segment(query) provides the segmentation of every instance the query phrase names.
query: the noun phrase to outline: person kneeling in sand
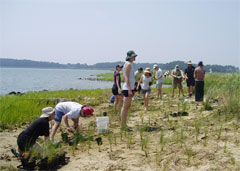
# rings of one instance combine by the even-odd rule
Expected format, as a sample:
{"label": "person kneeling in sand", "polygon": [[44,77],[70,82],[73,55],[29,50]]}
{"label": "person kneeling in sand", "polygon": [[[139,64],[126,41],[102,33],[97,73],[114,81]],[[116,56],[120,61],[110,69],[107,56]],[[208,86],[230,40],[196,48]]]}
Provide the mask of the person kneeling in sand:
{"label": "person kneeling in sand", "polygon": [[79,117],[93,116],[93,114],[94,110],[91,108],[87,106],[84,106],[76,102],[61,102],[56,105],[55,112],[56,114],[54,119],[55,121],[55,123],[52,129],[51,138],[52,142],[54,139],[54,137],[57,130],[61,123],[62,117],[64,121],[68,131],[73,133],[73,131],[71,127],[69,126],[68,119],[72,119],[72,120],[74,124],[74,130],[75,128],[77,135],[79,132]]}
{"label": "person kneeling in sand", "polygon": [[18,149],[19,154],[18,155],[14,149],[11,149],[15,156],[19,156],[19,157],[23,156],[24,152],[31,152],[36,149],[39,153],[41,150],[41,149],[40,145],[36,143],[37,138],[40,136],[45,136],[45,140],[47,144],[48,141],[49,139],[49,121],[53,120],[55,116],[55,109],[51,107],[47,107],[42,109],[42,115],[37,119],[30,124],[25,130],[20,133],[17,139]]}

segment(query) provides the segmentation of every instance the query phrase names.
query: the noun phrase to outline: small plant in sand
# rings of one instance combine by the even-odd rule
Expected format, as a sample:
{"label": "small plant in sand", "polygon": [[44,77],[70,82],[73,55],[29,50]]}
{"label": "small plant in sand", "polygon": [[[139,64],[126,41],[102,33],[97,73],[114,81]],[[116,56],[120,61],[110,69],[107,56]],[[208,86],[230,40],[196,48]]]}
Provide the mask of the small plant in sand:
{"label": "small plant in sand", "polygon": [[108,139],[110,147],[110,151],[112,152],[112,136],[109,132],[108,137]]}
{"label": "small plant in sand", "polygon": [[182,145],[185,141],[184,130],[184,128],[181,128],[180,137],[181,147]]}
{"label": "small plant in sand", "polygon": [[142,125],[144,121],[144,116],[142,110],[139,115]]}
{"label": "small plant in sand", "polygon": [[88,138],[87,144],[88,142],[88,155],[91,148],[91,142]]}
{"label": "small plant in sand", "polygon": [[208,128],[205,127],[204,132],[204,138],[203,136],[204,140],[204,144],[203,144],[206,148],[208,137]]}
{"label": "small plant in sand", "polygon": [[195,124],[195,132],[196,142],[198,142],[198,137],[200,133],[200,129],[201,125],[200,121],[197,121],[196,119]]}
{"label": "small plant in sand", "polygon": [[162,156],[161,152],[158,151],[158,147],[156,145],[156,151],[155,160],[157,165],[160,166],[162,161]]}
{"label": "small plant in sand", "polygon": [[132,146],[133,134],[132,133],[128,133],[127,139],[128,137],[127,144],[127,148],[130,148],[131,144]]}
{"label": "small plant in sand", "polygon": [[187,158],[187,165],[189,166],[191,162],[191,159],[194,153],[193,152],[192,148],[187,146],[185,143],[185,147]]}
{"label": "small plant in sand", "polygon": [[123,129],[120,129],[120,139],[122,142],[123,138],[123,131],[124,133]]}
{"label": "small plant in sand", "polygon": [[163,144],[164,140],[164,130],[162,129],[160,133],[160,144]]}
{"label": "small plant in sand", "polygon": [[114,144],[117,145],[117,136],[118,135],[114,134],[113,135]]}
{"label": "small plant in sand", "polygon": [[143,138],[144,127],[143,129],[143,127],[139,127],[139,133],[141,142]]}
{"label": "small plant in sand", "polygon": [[235,141],[234,142],[236,146],[239,146],[239,137],[235,136]]}
{"label": "small plant in sand", "polygon": [[167,137],[166,139],[165,137],[163,141],[161,144],[161,151],[164,151],[164,147],[165,147],[168,141]]}
{"label": "small plant in sand", "polygon": [[224,153],[227,153],[227,140],[225,140],[224,149]]}
{"label": "small plant in sand", "polygon": [[223,125],[222,123],[218,131],[218,135],[217,139],[220,140],[221,138],[222,131]]}
{"label": "small plant in sand", "polygon": [[145,148],[146,149],[148,145],[150,139],[148,138],[150,137],[146,137],[142,140],[141,147],[141,148],[143,152]]}

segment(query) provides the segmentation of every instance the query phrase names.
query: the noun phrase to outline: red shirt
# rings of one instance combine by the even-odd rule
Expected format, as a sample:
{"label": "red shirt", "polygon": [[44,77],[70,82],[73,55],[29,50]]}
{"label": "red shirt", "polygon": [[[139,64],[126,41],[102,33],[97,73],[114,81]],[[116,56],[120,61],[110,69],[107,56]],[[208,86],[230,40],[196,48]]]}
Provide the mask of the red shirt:
{"label": "red shirt", "polygon": [[207,72],[203,69],[204,68],[199,66],[195,68],[197,69],[194,70],[194,76],[195,74],[194,78],[195,76],[195,81],[203,81],[205,76],[205,72]]}

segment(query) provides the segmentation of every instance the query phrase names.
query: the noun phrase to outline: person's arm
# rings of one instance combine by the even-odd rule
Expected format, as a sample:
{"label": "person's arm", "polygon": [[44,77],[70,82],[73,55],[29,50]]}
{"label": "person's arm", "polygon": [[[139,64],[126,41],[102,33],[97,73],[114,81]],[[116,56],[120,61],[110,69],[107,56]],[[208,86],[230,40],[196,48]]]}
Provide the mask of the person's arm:
{"label": "person's arm", "polygon": [[121,89],[120,85],[119,84],[120,77],[119,74],[116,78],[116,83],[119,90]]}
{"label": "person's arm", "polygon": [[174,79],[175,78],[177,77],[176,74],[175,76],[173,71],[172,70],[171,75]]}
{"label": "person's arm", "polygon": [[79,118],[74,118],[72,119],[74,124],[74,129],[75,129],[77,134],[79,134]]}
{"label": "person's arm", "polygon": [[196,68],[194,71],[194,79],[196,80],[197,75]]}
{"label": "person's arm", "polygon": [[139,87],[142,81],[142,75],[140,79],[138,82],[137,89],[139,89]]}
{"label": "person's arm", "polygon": [[72,130],[69,125],[68,120],[68,115],[66,113],[63,117],[63,119],[68,131],[71,132],[72,132]]}
{"label": "person's arm", "polygon": [[125,81],[127,85],[128,89],[128,92],[129,96],[132,96],[133,94],[131,89],[130,82],[129,78],[131,69],[131,64],[127,63],[129,64],[126,64],[125,72],[125,76],[123,77],[125,77]]}

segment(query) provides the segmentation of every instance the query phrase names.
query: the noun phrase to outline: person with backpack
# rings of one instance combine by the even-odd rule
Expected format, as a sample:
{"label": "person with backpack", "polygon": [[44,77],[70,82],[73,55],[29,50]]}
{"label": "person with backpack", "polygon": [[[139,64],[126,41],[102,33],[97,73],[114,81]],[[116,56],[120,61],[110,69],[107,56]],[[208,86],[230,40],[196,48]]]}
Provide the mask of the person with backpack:
{"label": "person with backpack", "polygon": [[54,119],[55,121],[55,123],[52,128],[51,137],[52,142],[54,139],[55,134],[61,123],[62,119],[63,119],[68,131],[73,133],[74,132],[72,128],[71,128],[69,124],[68,119],[71,119],[73,122],[74,129],[76,130],[76,133],[79,133],[79,119],[80,117],[84,117],[93,116],[93,114],[94,110],[91,107],[82,105],[76,102],[72,102],[71,101],[67,102],[61,102],[57,104],[55,108],[55,112],[56,114]]}

